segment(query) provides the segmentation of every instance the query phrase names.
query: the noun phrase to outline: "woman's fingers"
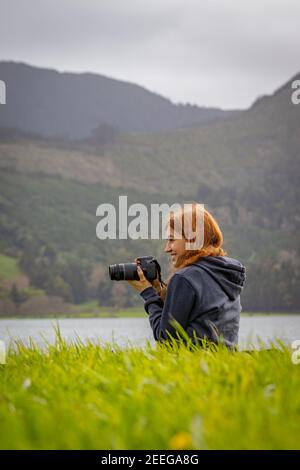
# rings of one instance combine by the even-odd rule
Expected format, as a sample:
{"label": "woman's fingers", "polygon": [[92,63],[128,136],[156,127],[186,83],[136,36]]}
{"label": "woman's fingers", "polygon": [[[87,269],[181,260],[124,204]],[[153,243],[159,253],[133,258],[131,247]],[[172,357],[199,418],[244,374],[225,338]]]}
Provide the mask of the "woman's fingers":
{"label": "woman's fingers", "polygon": [[141,281],[145,281],[146,279],[144,274],[143,271],[139,265],[137,265],[137,270],[139,277],[139,278]]}

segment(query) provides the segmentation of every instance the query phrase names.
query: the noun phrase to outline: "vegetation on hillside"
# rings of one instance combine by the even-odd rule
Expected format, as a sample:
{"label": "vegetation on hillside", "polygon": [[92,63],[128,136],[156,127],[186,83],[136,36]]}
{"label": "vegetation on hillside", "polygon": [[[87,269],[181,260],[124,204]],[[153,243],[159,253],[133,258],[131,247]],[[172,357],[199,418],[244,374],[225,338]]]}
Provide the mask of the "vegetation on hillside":
{"label": "vegetation on hillside", "polygon": [[138,255],[152,254],[158,257],[163,266],[164,276],[168,271],[167,257],[162,254],[164,242],[140,240],[109,240],[101,241],[96,238],[96,207],[102,203],[111,203],[118,207],[118,195],[128,195],[128,204],[139,202],[150,206],[151,202],[181,203],[192,200],[204,203],[217,219],[224,233],[225,247],[229,256],[239,259],[247,268],[247,281],[242,297],[243,309],[254,311],[299,311],[300,251],[299,237],[300,221],[299,207],[300,143],[299,130],[300,108],[291,104],[289,84],[271,96],[262,98],[250,109],[222,122],[216,122],[197,129],[184,129],[156,134],[121,135],[113,142],[105,144],[86,139],[68,142],[32,139],[3,141],[0,145],[0,253],[14,258],[33,286],[52,298],[75,304],[98,299],[100,306],[114,306],[120,308],[138,305],[139,299],[124,283],[115,283],[108,280],[107,267],[113,263],[131,261]]}

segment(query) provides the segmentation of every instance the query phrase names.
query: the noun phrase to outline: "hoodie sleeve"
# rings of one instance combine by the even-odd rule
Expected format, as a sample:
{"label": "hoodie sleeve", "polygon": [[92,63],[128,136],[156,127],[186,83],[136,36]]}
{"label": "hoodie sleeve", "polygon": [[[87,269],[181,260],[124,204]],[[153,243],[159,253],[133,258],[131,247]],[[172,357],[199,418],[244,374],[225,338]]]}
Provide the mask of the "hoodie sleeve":
{"label": "hoodie sleeve", "polygon": [[153,287],[148,287],[140,294],[145,301],[144,307],[149,316],[149,321],[156,341],[168,339],[167,330],[173,337],[177,337],[175,328],[168,321],[174,318],[185,330],[188,323],[190,313],[194,305],[196,294],[190,283],[182,276],[178,274],[172,275],[172,277],[168,285],[166,298],[164,303]]}

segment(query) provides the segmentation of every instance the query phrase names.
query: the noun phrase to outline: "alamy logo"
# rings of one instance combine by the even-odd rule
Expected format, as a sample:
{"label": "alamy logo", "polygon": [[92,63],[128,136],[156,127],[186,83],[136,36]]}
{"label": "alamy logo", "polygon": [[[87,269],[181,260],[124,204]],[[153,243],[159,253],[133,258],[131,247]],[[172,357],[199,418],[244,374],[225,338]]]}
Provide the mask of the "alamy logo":
{"label": "alamy logo", "polygon": [[6,85],[4,81],[2,80],[0,80],[0,104],[6,104]]}
{"label": "alamy logo", "polygon": [[1,341],[0,339],[0,364],[6,364],[6,349],[4,341]]}
{"label": "alamy logo", "polygon": [[[100,204],[97,208],[96,215],[102,219],[97,223],[96,232],[97,237],[101,240],[110,239],[150,239],[154,240],[171,238],[178,239],[184,238],[186,240],[185,245],[186,250],[194,250],[199,249],[203,246],[204,238],[204,204],[187,203],[183,205],[176,203],[169,205],[167,203],[157,204],[150,204],[150,212],[147,206],[141,203],[136,203],[128,206],[127,196],[123,195],[119,197],[119,205],[117,210],[113,204],[107,203]],[[170,215],[173,222],[171,229],[170,222]],[[184,218],[177,215],[184,213]]]}
{"label": "alamy logo", "polygon": [[300,363],[300,340],[298,339],[299,340],[294,340],[291,345],[291,348],[296,350],[292,353],[291,357],[292,363],[295,365],[299,365]]}
{"label": "alamy logo", "polygon": [[294,105],[296,105],[300,104],[300,80],[294,80],[292,83],[292,89],[296,90],[292,93],[291,97],[291,100]]}

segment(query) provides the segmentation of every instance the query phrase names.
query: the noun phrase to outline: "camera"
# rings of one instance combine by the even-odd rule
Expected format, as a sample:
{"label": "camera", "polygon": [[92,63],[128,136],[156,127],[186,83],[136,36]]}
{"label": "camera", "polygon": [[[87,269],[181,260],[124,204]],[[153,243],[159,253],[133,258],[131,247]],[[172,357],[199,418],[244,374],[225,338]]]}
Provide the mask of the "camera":
{"label": "camera", "polygon": [[[122,280],[139,280],[139,276],[137,270],[137,263],[121,263],[119,264],[114,264],[109,266],[109,275],[111,280],[121,281]],[[144,256],[136,259],[139,264],[145,276],[148,281],[152,281],[160,276],[160,267],[157,261],[154,257],[150,256]]]}

